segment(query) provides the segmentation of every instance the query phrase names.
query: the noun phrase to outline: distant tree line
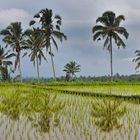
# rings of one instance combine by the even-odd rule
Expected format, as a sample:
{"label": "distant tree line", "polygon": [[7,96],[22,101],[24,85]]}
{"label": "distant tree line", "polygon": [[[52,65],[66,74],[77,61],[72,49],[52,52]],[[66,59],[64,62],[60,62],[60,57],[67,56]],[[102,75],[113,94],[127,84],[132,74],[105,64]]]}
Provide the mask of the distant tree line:
{"label": "distant tree line", "polygon": [[[116,82],[126,81],[133,82],[140,82],[140,74],[126,75],[119,75],[118,73],[113,76],[113,81]],[[92,76],[94,77],[90,76],[86,77],[87,76],[81,76],[78,78],[76,79],[79,81],[94,81],[105,82],[109,82],[110,80],[110,75],[106,75],[104,76]]]}
{"label": "distant tree line", "polygon": [[[81,74],[81,76],[73,78],[74,79],[68,80],[67,80],[66,76],[64,76],[56,77],[56,80],[59,81],[65,82],[67,81],[82,82],[110,82],[110,75],[98,76],[82,76]],[[114,82],[140,82],[140,74],[125,75],[121,75],[118,73],[117,73],[113,76]],[[30,78],[26,78],[22,79],[26,82],[27,82],[31,81],[36,83],[37,79],[36,78],[28,77]],[[47,78],[41,77],[40,80],[40,82],[44,82],[53,81],[53,77],[51,78]]]}

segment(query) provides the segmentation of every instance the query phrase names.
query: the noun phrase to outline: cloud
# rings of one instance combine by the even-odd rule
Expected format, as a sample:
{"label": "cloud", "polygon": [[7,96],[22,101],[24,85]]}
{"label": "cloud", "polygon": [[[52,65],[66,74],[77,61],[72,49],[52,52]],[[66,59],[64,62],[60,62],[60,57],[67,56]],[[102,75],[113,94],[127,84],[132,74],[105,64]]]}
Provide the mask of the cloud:
{"label": "cloud", "polygon": [[26,23],[30,21],[28,20],[32,17],[31,16],[28,12],[23,9],[20,9],[13,8],[9,9],[4,9],[0,10],[0,25],[2,28],[7,26],[8,25],[12,22],[19,21],[23,23],[24,25],[28,24]]}

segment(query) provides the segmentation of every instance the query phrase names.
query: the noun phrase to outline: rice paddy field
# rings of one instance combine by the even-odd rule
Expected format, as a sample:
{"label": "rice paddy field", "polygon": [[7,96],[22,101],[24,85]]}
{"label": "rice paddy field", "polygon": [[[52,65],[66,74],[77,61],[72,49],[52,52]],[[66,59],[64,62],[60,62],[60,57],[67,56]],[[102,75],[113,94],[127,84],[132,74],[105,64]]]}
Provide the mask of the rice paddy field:
{"label": "rice paddy field", "polygon": [[12,84],[8,83],[0,83],[0,140],[140,140],[140,84],[116,84],[112,85],[104,84],[67,84],[63,83],[59,84],[42,84],[38,85],[34,84],[22,84],[16,83]]}

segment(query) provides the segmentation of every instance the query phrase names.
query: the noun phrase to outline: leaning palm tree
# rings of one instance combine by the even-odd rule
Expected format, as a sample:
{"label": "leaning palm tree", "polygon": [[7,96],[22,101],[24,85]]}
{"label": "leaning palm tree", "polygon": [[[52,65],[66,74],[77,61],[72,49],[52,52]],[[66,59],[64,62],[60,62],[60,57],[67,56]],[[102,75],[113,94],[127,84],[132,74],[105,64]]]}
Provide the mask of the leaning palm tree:
{"label": "leaning palm tree", "polygon": [[125,17],[122,15],[116,16],[114,12],[110,11],[107,11],[103,13],[102,16],[97,18],[96,23],[101,23],[99,24],[94,26],[92,30],[93,35],[93,39],[94,41],[98,40],[97,41],[101,40],[101,38],[105,40],[104,44],[104,48],[105,48],[109,51],[110,55],[110,61],[111,77],[111,81],[113,81],[113,74],[112,57],[112,49],[113,39],[118,48],[122,47],[125,48],[126,46],[121,37],[119,36],[121,35],[125,37],[127,39],[129,35],[127,31],[124,27],[120,26],[121,21],[125,20]]}
{"label": "leaning palm tree", "polygon": [[8,60],[12,57],[16,55],[14,53],[10,53],[10,51],[5,51],[5,49],[4,48],[0,46],[0,71],[2,76],[2,80],[6,80],[9,79],[8,70],[8,66],[12,65],[13,64],[12,61]]}
{"label": "leaning palm tree", "polygon": [[133,62],[137,63],[135,69],[138,69],[140,66],[140,50],[137,50],[135,51],[136,57],[137,58],[133,59]]}
{"label": "leaning palm tree", "polygon": [[75,62],[76,61],[72,61],[68,63],[64,66],[64,70],[62,71],[66,72],[66,77],[70,77],[67,79],[71,78],[72,79],[76,76],[75,73],[80,72],[80,67],[82,67]]}
{"label": "leaning palm tree", "polygon": [[36,65],[37,71],[38,81],[39,83],[40,76],[39,67],[40,63],[41,65],[42,57],[46,62],[47,60],[43,52],[43,49],[45,45],[45,42],[43,38],[44,38],[44,33],[40,32],[39,29],[37,29],[33,28],[32,30],[30,29],[26,30],[25,32],[27,40],[26,41],[26,46],[30,49],[31,53],[29,54],[30,58],[30,59],[33,63],[35,67],[35,63]]}
{"label": "leaning palm tree", "polygon": [[9,46],[11,47],[16,54],[16,56],[14,70],[15,71],[17,67],[18,67],[20,75],[20,79],[22,83],[22,78],[21,63],[21,52],[24,48],[22,44],[23,44],[24,40],[23,42],[23,33],[21,25],[21,22],[15,22],[13,23],[12,23],[5,29],[0,32],[0,33],[3,37],[3,41]]}
{"label": "leaning palm tree", "polygon": [[[61,29],[60,27],[62,23],[62,20],[60,16],[58,15],[53,16],[53,13],[51,9],[46,9],[48,8],[44,9],[43,9],[37,13],[34,17],[35,18],[39,19],[40,25],[41,23],[41,27],[40,32],[41,30],[44,34],[45,33],[46,48],[47,52],[49,49],[49,54],[51,58],[52,67],[53,71],[54,80],[56,80],[56,75],[55,70],[53,57],[54,55],[52,51],[52,45],[50,44],[54,44],[54,45],[58,51],[58,46],[56,40],[57,39],[62,42],[64,38],[66,41],[66,36],[62,31],[61,33]],[[30,23],[30,27],[31,26],[37,22],[34,20],[33,19]]]}

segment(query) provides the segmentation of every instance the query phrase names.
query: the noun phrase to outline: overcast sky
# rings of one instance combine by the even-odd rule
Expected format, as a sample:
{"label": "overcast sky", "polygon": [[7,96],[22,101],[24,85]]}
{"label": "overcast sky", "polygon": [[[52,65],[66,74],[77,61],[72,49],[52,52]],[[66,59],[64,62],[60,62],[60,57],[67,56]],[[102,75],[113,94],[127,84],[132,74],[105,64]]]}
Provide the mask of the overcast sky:
{"label": "overcast sky", "polygon": [[[107,75],[110,73],[109,64],[109,54],[107,50],[103,49],[103,42],[93,42],[92,37],[92,28],[96,23],[97,17],[101,16],[103,12],[109,10],[113,10],[117,15],[121,14],[125,15],[126,19],[121,25],[126,27],[130,35],[128,40],[124,40],[127,46],[126,49],[119,49],[119,51],[115,45],[113,45],[113,65],[114,73],[127,74],[135,74],[135,64],[131,61],[135,56],[134,51],[140,47],[140,1],[138,0],[92,0],[39,0],[38,1],[32,0],[0,0],[0,29],[5,28],[9,23],[17,21],[21,21],[24,29],[28,27],[29,22],[36,13],[43,8],[47,8],[52,9],[54,14],[58,14],[61,15],[63,22],[62,27],[62,31],[68,36],[68,40],[59,45],[59,49],[58,52],[55,52],[55,57],[54,57],[56,72],[57,76],[64,75],[63,69],[64,65],[70,61],[75,61],[81,65],[81,71],[78,75],[89,75],[94,76],[103,75]],[[36,77],[36,72],[31,62],[27,58],[23,58],[22,63],[23,77]],[[40,72],[42,77],[52,77],[52,72],[50,59],[48,56],[48,63],[43,62],[41,66]]]}

